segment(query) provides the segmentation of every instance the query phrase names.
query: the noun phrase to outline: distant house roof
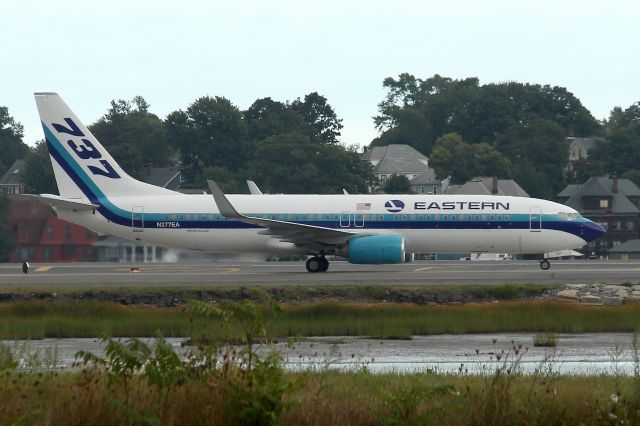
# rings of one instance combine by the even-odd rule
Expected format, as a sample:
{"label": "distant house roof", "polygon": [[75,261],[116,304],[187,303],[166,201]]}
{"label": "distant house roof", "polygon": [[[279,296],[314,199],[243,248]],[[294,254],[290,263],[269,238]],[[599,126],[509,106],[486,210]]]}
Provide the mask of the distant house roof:
{"label": "distant house roof", "polygon": [[19,159],[14,161],[12,165],[0,180],[0,185],[19,185],[23,183],[22,180],[23,172],[25,167],[26,161],[22,159]]}
{"label": "distant house roof", "polygon": [[180,189],[180,172],[177,168],[163,167],[147,167],[145,176],[143,177],[143,181],[150,184],[174,190]]}
{"label": "distant house roof", "polygon": [[584,198],[598,197],[612,199],[608,209],[613,213],[640,213],[640,209],[627,197],[640,197],[640,188],[628,179],[617,178],[617,193],[614,188],[616,178],[602,177],[590,177],[583,185],[579,185],[577,189],[573,187],[570,188],[566,187],[558,196],[563,197],[569,196],[564,204],[577,210],[583,212],[590,209],[585,208],[584,202]]}
{"label": "distant house roof", "polygon": [[370,162],[373,167],[374,174],[397,174],[420,173],[428,169],[428,158],[409,145],[399,144],[394,144],[386,146],[370,148],[361,155],[361,160]]}
{"label": "distant house roof", "polygon": [[589,151],[594,148],[598,140],[597,138],[593,137],[584,138],[580,137],[567,137],[566,140],[570,147],[578,147],[586,151]]}
{"label": "distant house roof", "polygon": [[[471,180],[460,186],[452,185],[446,191],[447,194],[458,194],[481,195],[492,195],[493,183],[493,177],[478,177]],[[497,179],[497,191],[496,195],[510,196],[529,197],[529,195],[518,183],[511,179]]]}
{"label": "distant house roof", "polygon": [[577,184],[568,184],[558,195],[558,197],[563,198],[569,198],[577,193],[581,185]]}
{"label": "distant house roof", "polygon": [[410,180],[410,184],[413,186],[418,185],[424,185],[437,183],[439,185],[440,181],[436,179],[435,172],[433,169],[429,168]]}
{"label": "distant house roof", "polygon": [[636,253],[640,252],[640,240],[636,239],[633,240],[629,240],[623,243],[618,246],[614,247],[609,250],[609,253]]}

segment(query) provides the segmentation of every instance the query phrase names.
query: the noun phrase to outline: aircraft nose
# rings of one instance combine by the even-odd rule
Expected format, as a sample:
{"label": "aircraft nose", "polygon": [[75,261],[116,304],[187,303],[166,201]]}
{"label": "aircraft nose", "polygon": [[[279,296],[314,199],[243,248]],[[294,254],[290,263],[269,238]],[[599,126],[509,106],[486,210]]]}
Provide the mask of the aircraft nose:
{"label": "aircraft nose", "polygon": [[582,237],[586,242],[590,242],[597,239],[606,233],[605,229],[601,226],[594,222],[590,221],[583,224]]}

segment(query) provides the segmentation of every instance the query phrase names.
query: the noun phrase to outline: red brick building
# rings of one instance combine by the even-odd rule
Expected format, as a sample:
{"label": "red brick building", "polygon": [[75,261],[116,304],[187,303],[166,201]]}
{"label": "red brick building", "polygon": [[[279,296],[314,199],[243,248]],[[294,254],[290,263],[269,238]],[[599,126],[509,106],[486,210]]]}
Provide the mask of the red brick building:
{"label": "red brick building", "polygon": [[96,249],[92,246],[97,240],[97,234],[83,227],[58,219],[51,208],[46,204],[33,200],[26,200],[11,196],[11,211],[9,221],[9,226],[14,234],[15,248],[8,258],[9,262],[21,262],[25,260],[32,262],[51,262],[84,261],[96,260]]}

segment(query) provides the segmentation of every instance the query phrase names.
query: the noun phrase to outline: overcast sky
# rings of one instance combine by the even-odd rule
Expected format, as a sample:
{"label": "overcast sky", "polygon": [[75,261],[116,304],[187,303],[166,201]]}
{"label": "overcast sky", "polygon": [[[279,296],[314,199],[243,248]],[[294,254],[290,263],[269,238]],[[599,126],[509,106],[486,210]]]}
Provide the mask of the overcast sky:
{"label": "overcast sky", "polygon": [[478,77],[481,83],[516,81],[564,86],[577,96],[596,118],[601,119],[616,105],[624,108],[640,100],[640,1],[493,0],[477,1],[302,1],[168,1],[152,0],[67,1],[3,0],[0,5],[0,106],[8,106],[10,114],[25,126],[25,142],[30,144],[43,137],[32,93],[36,91],[57,91],[85,123],[90,124],[105,113],[111,99],[142,95],[151,105],[151,111],[164,118],[171,111],[184,108],[202,95],[225,96],[243,110],[260,96],[282,101],[295,99],[315,90],[326,97],[344,123],[342,139],[345,144],[367,145],[376,134],[372,118],[385,94],[382,85],[383,78],[407,72],[424,79],[436,73],[453,78]]}

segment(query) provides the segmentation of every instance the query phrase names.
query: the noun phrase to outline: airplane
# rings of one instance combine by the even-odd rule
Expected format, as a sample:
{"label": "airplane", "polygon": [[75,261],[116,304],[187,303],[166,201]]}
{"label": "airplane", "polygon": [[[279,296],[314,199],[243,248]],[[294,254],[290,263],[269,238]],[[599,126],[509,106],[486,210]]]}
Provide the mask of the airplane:
{"label": "airplane", "polygon": [[[307,255],[306,268],[308,272],[326,272],[329,267],[328,255],[343,257],[353,264],[386,264],[403,263],[407,255],[414,253],[494,252],[520,254],[537,254],[581,247],[604,234],[603,228],[565,205],[535,198],[473,195],[373,195],[365,194],[313,195],[261,194],[252,187],[251,195],[225,194],[214,181],[207,181],[211,194],[186,195],[139,181],[129,176],[56,93],[43,92],[34,94],[60,195],[46,194],[30,195],[50,205],[61,219],[86,227],[100,233],[118,236],[145,244],[225,253],[234,252],[262,252]],[[551,265],[544,256],[539,266],[546,271]]]}

